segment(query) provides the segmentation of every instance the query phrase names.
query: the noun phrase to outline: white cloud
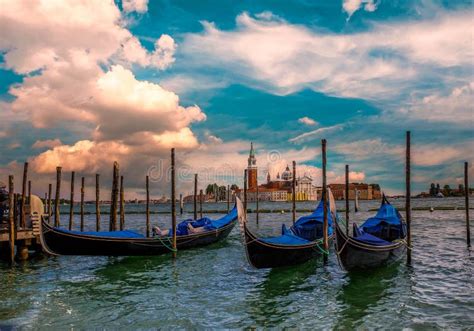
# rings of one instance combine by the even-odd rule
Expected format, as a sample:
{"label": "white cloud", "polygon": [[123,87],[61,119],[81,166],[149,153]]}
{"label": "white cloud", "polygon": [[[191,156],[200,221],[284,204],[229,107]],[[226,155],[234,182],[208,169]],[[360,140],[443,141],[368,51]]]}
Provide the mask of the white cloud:
{"label": "white cloud", "polygon": [[445,146],[436,144],[431,144],[413,145],[413,163],[422,166],[428,166],[439,165],[445,163],[450,163],[457,162],[461,165],[460,161],[474,158],[473,157],[474,151],[474,142],[471,142],[449,146]]}
{"label": "white cloud", "polygon": [[378,100],[391,100],[414,89],[417,81],[441,68],[449,69],[455,66],[472,66],[471,60],[474,55],[474,51],[471,45],[472,16],[464,11],[441,13],[434,19],[426,21],[376,23],[370,31],[347,34],[335,34],[312,30],[303,26],[289,23],[266,15],[264,19],[254,18],[245,13],[237,17],[237,28],[231,31],[218,29],[214,24],[205,21],[203,33],[187,34],[180,47],[182,54],[190,59],[198,70],[205,66],[223,69],[238,82],[261,88],[276,94],[287,94],[306,88],[333,95]]}
{"label": "white cloud", "polygon": [[404,146],[399,145],[395,145],[384,142],[381,138],[377,138],[373,139],[367,139],[354,141],[346,143],[342,143],[338,144],[333,147],[334,151],[343,154],[352,160],[361,160],[374,158],[378,158],[382,155],[389,156],[387,155],[399,157],[401,160],[405,152]]}
{"label": "white cloud", "polygon": [[62,145],[62,143],[59,139],[55,138],[57,139],[41,140],[37,140],[32,146],[32,148],[36,149],[49,148],[53,148]]}
{"label": "white cloud", "polygon": [[318,124],[314,119],[304,116],[306,117],[299,118],[298,121],[300,123],[311,126],[317,125]]}
{"label": "white cloud", "polygon": [[[131,181],[141,180],[146,175],[148,167],[158,158],[169,160],[169,149],[174,146],[181,151],[197,148],[200,144],[190,128],[192,123],[205,120],[206,116],[198,106],[182,107],[178,95],[152,82],[138,80],[131,70],[133,64],[164,69],[174,62],[175,42],[169,35],[162,35],[155,43],[155,51],[148,52],[124,25],[124,18],[113,1],[90,1],[23,2],[17,1],[0,5],[0,49],[4,55],[5,67],[25,76],[22,83],[11,86],[9,91],[15,98],[0,116],[8,117],[0,131],[9,135],[11,119],[26,118],[33,127],[46,130],[55,127],[70,130],[72,134],[80,133],[81,140],[71,144],[62,144],[59,140],[37,141],[32,147],[50,149],[30,158],[32,170],[44,175],[55,171],[55,166],[62,165],[65,171],[75,170],[84,173],[102,172],[109,173],[112,162],[116,160],[124,167],[130,169],[127,175]],[[126,1],[124,5],[124,11],[146,12],[147,1]],[[34,75],[27,75],[37,70]]]}
{"label": "white cloud", "polygon": [[123,10],[128,13],[133,12],[141,13],[145,13],[148,9],[148,0],[122,0],[122,2]]}
{"label": "white cloud", "polygon": [[474,82],[457,86],[447,93],[438,92],[422,97],[413,95],[411,99],[410,105],[401,109],[401,113],[403,116],[430,121],[449,122],[459,124],[467,125],[472,127],[474,123]]}
{"label": "white cloud", "polygon": [[343,9],[348,15],[348,19],[358,10],[362,7],[363,7],[365,11],[372,12],[376,10],[377,8],[377,4],[373,1],[375,0],[344,0],[343,3]]}
{"label": "white cloud", "polygon": [[339,124],[331,126],[319,128],[315,130],[304,133],[297,136],[293,138],[289,139],[289,142],[298,143],[300,143],[317,138],[323,138],[323,134],[327,134],[336,131],[342,130],[344,126],[343,124]]}

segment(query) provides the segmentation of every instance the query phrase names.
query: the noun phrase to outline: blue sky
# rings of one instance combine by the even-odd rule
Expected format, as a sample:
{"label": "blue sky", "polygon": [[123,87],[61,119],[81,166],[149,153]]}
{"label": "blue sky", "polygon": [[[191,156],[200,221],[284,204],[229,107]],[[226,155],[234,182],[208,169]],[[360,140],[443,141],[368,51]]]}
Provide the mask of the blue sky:
{"label": "blue sky", "polygon": [[[79,4],[72,2],[23,4],[12,1],[0,15],[0,26],[4,38],[0,40],[0,121],[1,175],[19,174],[22,162],[29,159],[39,192],[52,180],[55,165],[88,177],[96,172],[108,173],[113,160],[119,160],[132,192],[140,192],[143,176],[162,159],[166,165],[170,147],[176,147],[183,172],[182,190],[189,190],[188,172],[205,173],[203,181],[239,182],[251,140],[256,144],[261,179],[266,178],[267,170],[273,176],[295,158],[301,173],[310,173],[319,183],[320,165],[320,139],[327,138],[330,182],[342,181],[344,164],[351,164],[353,181],[378,182],[387,193],[402,193],[404,188],[404,142],[406,129],[412,132],[414,165],[413,176],[415,191],[426,190],[431,182],[454,185],[461,182],[464,161],[474,162],[473,125],[473,78],[472,1],[389,1],[377,0],[313,1],[173,1],[118,0],[114,2],[101,1]],[[156,180],[156,192],[162,192],[166,184],[159,175]],[[222,172],[234,174],[232,178],[222,176]]]}

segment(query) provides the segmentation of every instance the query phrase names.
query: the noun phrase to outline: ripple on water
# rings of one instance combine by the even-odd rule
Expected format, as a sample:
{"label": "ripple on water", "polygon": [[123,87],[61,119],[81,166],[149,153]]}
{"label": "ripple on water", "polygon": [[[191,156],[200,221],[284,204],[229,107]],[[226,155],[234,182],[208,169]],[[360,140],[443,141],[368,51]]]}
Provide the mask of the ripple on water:
{"label": "ripple on water", "polygon": [[[47,259],[36,259],[11,269],[5,265],[1,265],[2,302],[0,308],[0,325],[14,325],[26,328],[40,326],[54,328],[84,328],[88,327],[129,328],[208,328],[279,327],[322,328],[342,330],[352,329],[449,328],[470,328],[474,323],[473,275],[473,255],[465,249],[463,211],[419,212],[413,213],[413,267],[408,267],[403,263],[367,272],[347,273],[341,270],[333,253],[325,267],[319,259],[299,266],[270,270],[255,270],[247,264],[237,227],[225,242],[196,250],[179,252],[177,261],[173,261],[170,256],[109,258],[105,257],[62,257]],[[262,214],[259,227],[251,222],[252,229],[263,235],[278,234],[282,222],[290,224],[288,214]],[[127,221],[131,228],[143,229],[144,223],[141,215],[130,215]],[[353,216],[359,221],[373,213],[363,212]],[[169,220],[160,214],[156,221],[163,225]]]}

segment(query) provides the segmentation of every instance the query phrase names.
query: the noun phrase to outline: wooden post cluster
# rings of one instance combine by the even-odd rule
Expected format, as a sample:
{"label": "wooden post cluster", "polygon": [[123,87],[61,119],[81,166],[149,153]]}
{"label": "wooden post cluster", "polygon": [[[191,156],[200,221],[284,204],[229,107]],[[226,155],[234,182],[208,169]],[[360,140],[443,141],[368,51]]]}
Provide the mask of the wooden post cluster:
{"label": "wooden post cluster", "polygon": [[110,218],[109,221],[109,231],[116,231],[117,227],[117,213],[118,197],[119,191],[118,187],[119,177],[119,166],[117,162],[114,162],[113,169],[112,187],[111,196]]}
{"label": "wooden post cluster", "polygon": [[149,237],[150,235],[150,213],[149,204],[150,200],[149,187],[149,176],[146,176],[146,237]]}
{"label": "wooden post cluster", "polygon": [[198,174],[195,174],[194,179],[194,194],[193,198],[194,208],[193,210],[194,214],[194,220],[198,219],[197,218],[197,190],[198,178]]}
{"label": "wooden post cluster", "polygon": [[466,224],[466,234],[467,246],[471,248],[470,233],[470,226],[469,205],[469,189],[468,168],[468,162],[464,162],[464,179],[465,199],[465,204]]}
{"label": "wooden post cluster", "polygon": [[[324,252],[328,252],[329,247],[328,236],[328,208],[327,204],[328,200],[327,193],[326,167],[326,139],[322,139],[322,190],[323,212],[323,238]],[[328,262],[328,257],[326,253],[324,253],[324,262]]]}
{"label": "wooden post cluster", "polygon": [[125,218],[125,210],[124,191],[124,177],[122,176],[120,176],[120,229],[121,231],[124,230]]}
{"label": "wooden post cluster", "polygon": [[349,205],[349,165],[345,165],[345,204],[346,232],[347,237],[349,234],[349,214],[350,216]]}
{"label": "wooden post cluster", "polygon": [[96,215],[96,231],[100,231],[100,223],[101,219],[100,210],[100,175],[98,174],[96,174],[96,199],[95,203]]}
{"label": "wooden post cluster", "polygon": [[292,189],[292,218],[293,224],[295,223],[296,219],[296,162],[294,161],[292,162],[293,168]]}
{"label": "wooden post cluster", "polygon": [[71,173],[70,192],[70,201],[69,220],[69,230],[72,230],[73,225],[74,213],[74,187],[75,177],[75,173],[73,170]]}
{"label": "wooden post cluster", "polygon": [[83,176],[81,179],[81,188],[80,195],[81,193],[80,210],[80,231],[84,231],[84,205],[85,187],[85,179]]}
{"label": "wooden post cluster", "polygon": [[61,180],[61,176],[62,168],[57,166],[56,171],[56,182],[55,203],[54,227],[59,227],[60,225],[60,198]]}
{"label": "wooden post cluster", "polygon": [[172,228],[172,232],[173,230],[172,237],[173,257],[176,258],[177,241],[176,224],[176,204],[175,171],[175,150],[173,147],[171,150],[171,208]]}
{"label": "wooden post cluster", "polygon": [[410,264],[411,262],[411,203],[411,134],[409,130],[406,133],[406,175],[406,207],[405,205],[406,213],[407,235],[407,263]]}

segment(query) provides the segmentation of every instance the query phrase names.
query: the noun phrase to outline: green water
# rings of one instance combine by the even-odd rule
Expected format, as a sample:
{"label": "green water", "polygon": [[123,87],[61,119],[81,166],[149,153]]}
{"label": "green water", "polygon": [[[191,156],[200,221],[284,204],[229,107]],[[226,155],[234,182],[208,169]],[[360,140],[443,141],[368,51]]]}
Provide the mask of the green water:
{"label": "green water", "polygon": [[[347,273],[341,270],[332,250],[328,265],[316,260],[296,267],[270,270],[256,270],[251,268],[246,261],[239,231],[237,226],[226,241],[212,246],[178,253],[178,259],[174,262],[170,256],[148,257],[76,257],[36,258],[12,268],[0,263],[0,328],[16,327],[37,329],[134,328],[148,329],[155,328],[198,328],[293,327],[317,329],[399,329],[403,328],[426,329],[440,328],[473,329],[474,322],[473,273],[473,253],[465,248],[464,211],[414,212],[413,237],[414,244],[412,268],[403,263],[365,273]],[[289,214],[263,214],[259,228],[252,224],[254,230],[262,234],[278,233],[282,220],[288,224]],[[126,221],[130,228],[143,228],[143,215],[131,215]],[[351,217],[361,221],[372,213],[363,212]],[[164,225],[169,221],[165,215],[153,222]],[[92,226],[95,218],[92,214],[88,219],[88,226]]]}

